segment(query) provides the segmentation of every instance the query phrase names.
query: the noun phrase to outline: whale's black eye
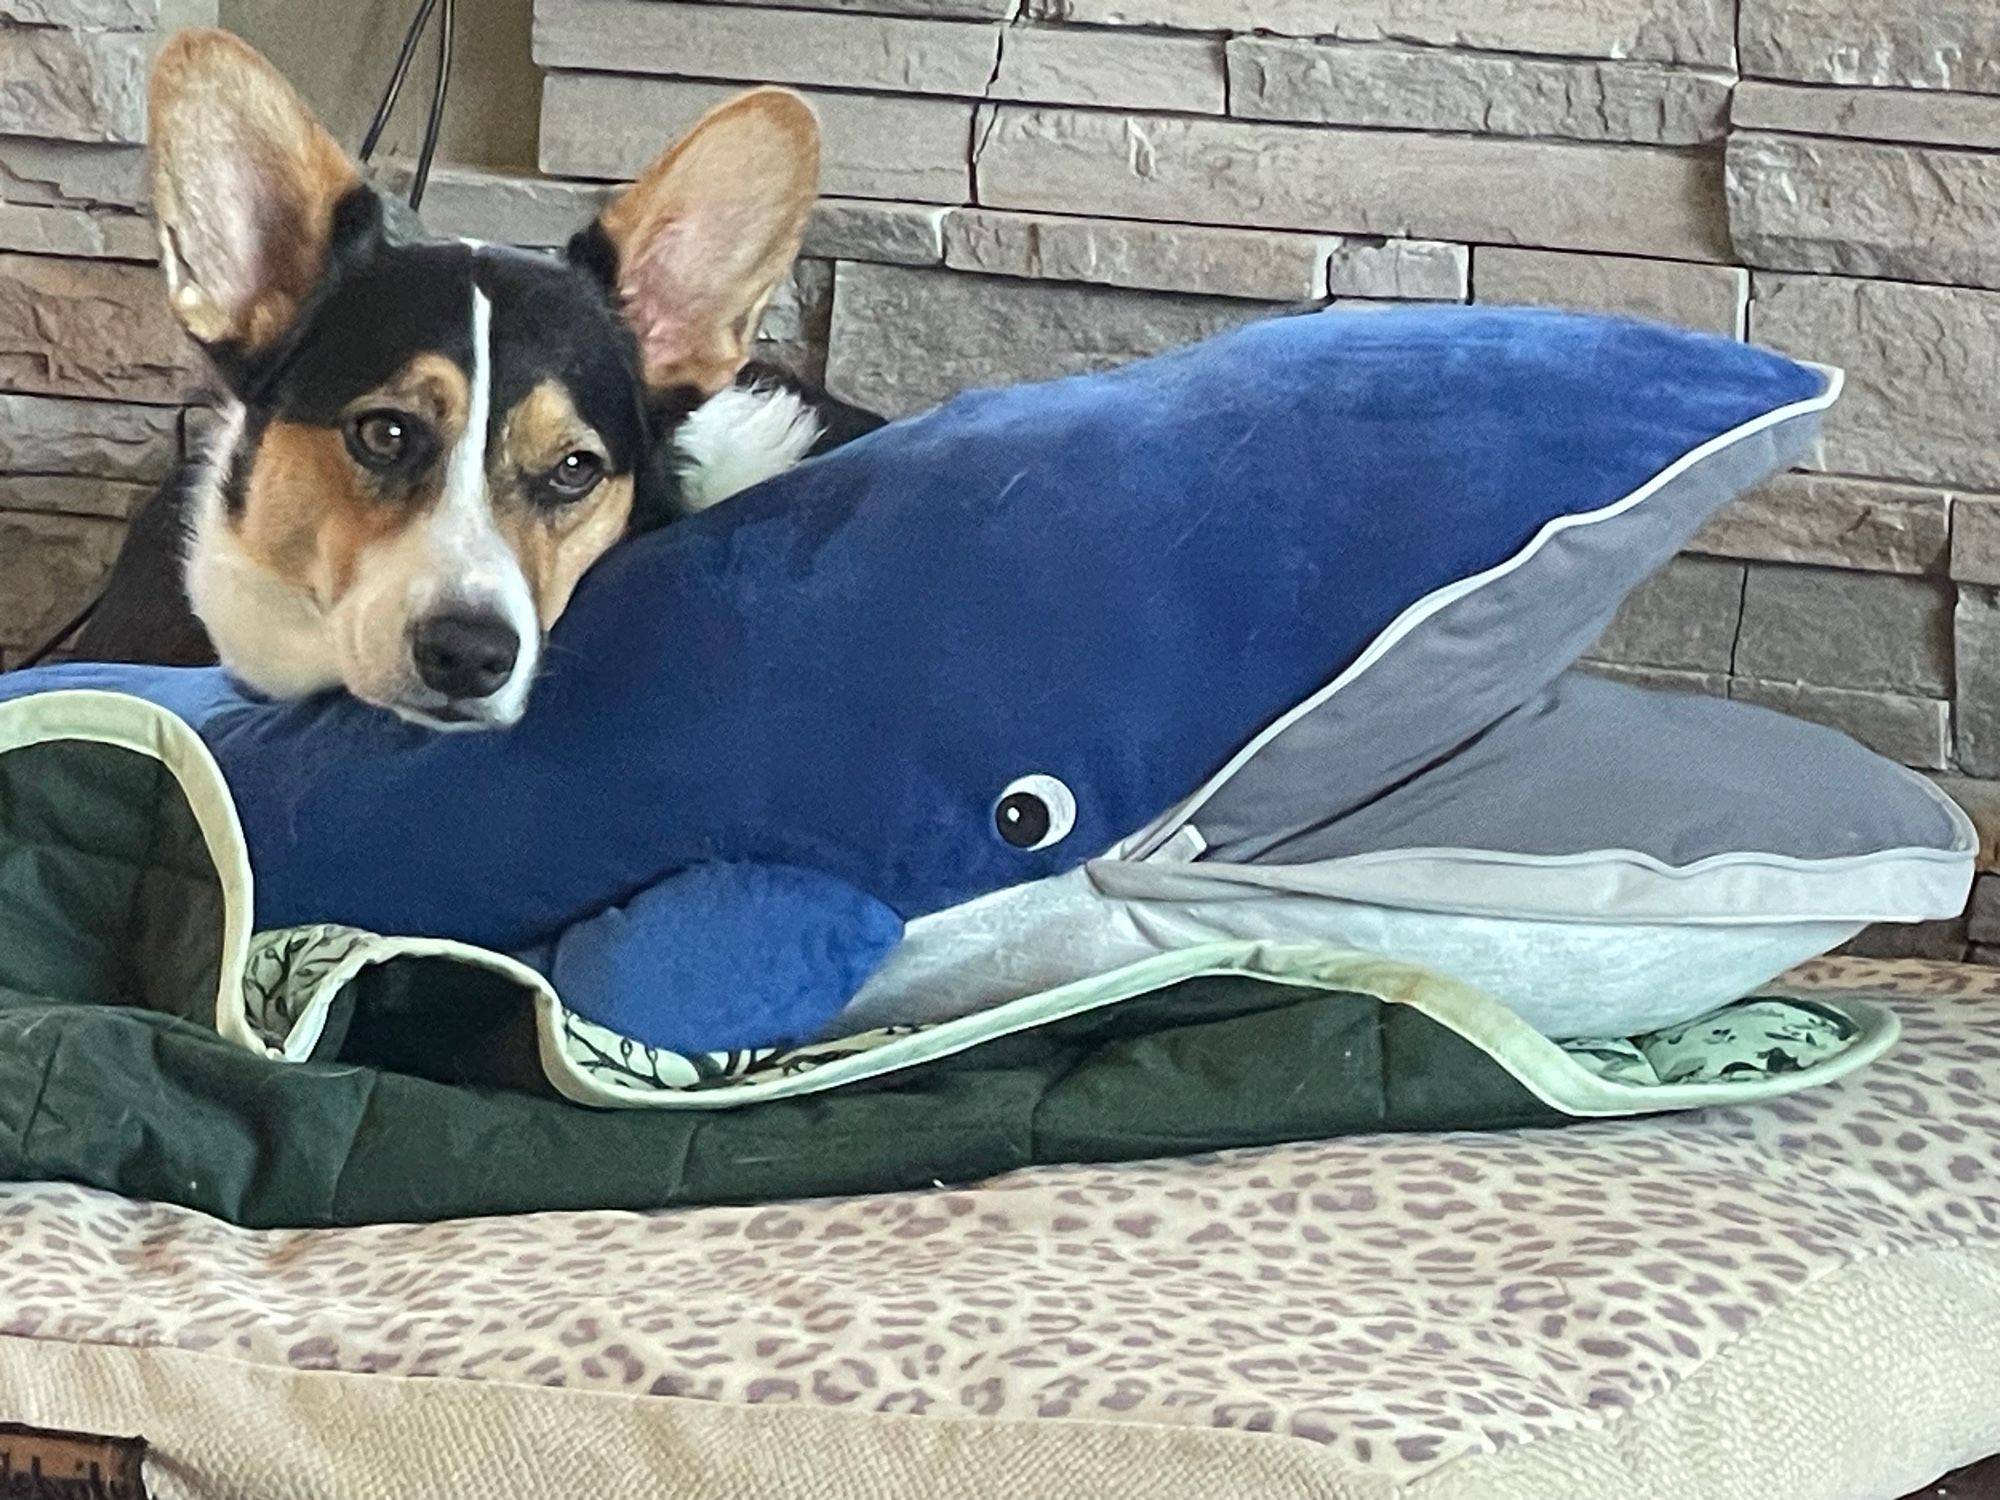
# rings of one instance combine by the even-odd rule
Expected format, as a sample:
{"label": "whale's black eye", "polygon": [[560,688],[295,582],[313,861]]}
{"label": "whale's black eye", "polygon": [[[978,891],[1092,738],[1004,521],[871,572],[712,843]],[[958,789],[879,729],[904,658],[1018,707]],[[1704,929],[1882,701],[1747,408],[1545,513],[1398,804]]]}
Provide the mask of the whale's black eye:
{"label": "whale's black eye", "polygon": [[1074,826],[1076,814],[1075,798],[1066,785],[1057,779],[1040,773],[1015,779],[1003,792],[994,807],[995,830],[1003,841],[1016,849],[1031,851],[1048,848],[1067,836]]}
{"label": "whale's black eye", "polygon": [[1016,792],[1002,799],[996,811],[997,828],[1004,841],[1018,848],[1032,849],[1040,846],[1047,835],[1052,821],[1048,808],[1042,800],[1028,792]]}

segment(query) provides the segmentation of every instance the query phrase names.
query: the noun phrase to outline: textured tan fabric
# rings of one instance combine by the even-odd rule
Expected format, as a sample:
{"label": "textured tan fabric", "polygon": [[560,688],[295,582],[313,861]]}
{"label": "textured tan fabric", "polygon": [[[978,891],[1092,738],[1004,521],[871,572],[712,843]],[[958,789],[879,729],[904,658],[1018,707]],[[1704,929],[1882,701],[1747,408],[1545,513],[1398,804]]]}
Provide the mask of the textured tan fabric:
{"label": "textured tan fabric", "polygon": [[[0,1399],[10,1418],[61,1429],[147,1433],[158,1456],[148,1471],[157,1500],[394,1500],[462,1494],[697,1497],[701,1500],[1193,1500],[1754,1500],[1888,1500],[2000,1447],[2000,1354],[1992,1339],[1967,1340],[1969,1317],[2000,1325],[2000,1258],[1941,1252],[1863,1265],[1820,1288],[1681,1387],[1620,1423],[1586,1425],[1531,1445],[1464,1457],[1403,1488],[1385,1476],[1355,1472],[1315,1445],[1234,1432],[1075,1422],[935,1420],[799,1407],[725,1406],[502,1384],[400,1381],[272,1368],[186,1351],[0,1340]],[[1962,1363],[1911,1358],[1916,1347],[1971,1353]]]}
{"label": "textured tan fabric", "polygon": [[30,1424],[93,1431],[144,1431],[155,1451],[147,1472],[155,1500],[438,1500],[491,1496],[522,1500],[1000,1500],[1213,1500],[1270,1496],[1301,1500],[1390,1500],[1395,1487],[1381,1476],[1343,1476],[1317,1447],[1238,1433],[1094,1423],[932,1420],[803,1407],[744,1407],[487,1383],[407,1381],[281,1369],[182,1351],[0,1340],[0,1404]]}
{"label": "textured tan fabric", "polygon": [[[1868,990],[1893,984],[1907,1036],[1889,1058],[1844,1083],[1764,1105],[1539,1133],[1355,1139],[1173,1161],[1015,1173],[979,1189],[659,1215],[583,1214],[319,1233],[253,1234],[174,1210],[46,1184],[0,1192],[0,1418],[145,1432],[185,1471],[185,1495],[420,1494],[395,1453],[447,1443],[489,1493],[637,1492],[642,1475],[700,1474],[686,1494],[1480,1496],[1591,1500],[1689,1496],[1844,1500],[1896,1495],[2000,1442],[2000,1110],[2000,1000],[1968,970],[1821,965],[1812,982]],[[583,1447],[597,1480],[565,1480]],[[319,1488],[335,1463],[364,1478]]]}
{"label": "textured tan fabric", "polygon": [[2000,1255],[1990,1250],[1938,1250],[1863,1261],[1818,1283],[1672,1391],[1614,1423],[1589,1425],[1522,1447],[1466,1457],[1414,1483],[1407,1492],[1415,1500],[1803,1500],[1883,1500],[1912,1493],[1941,1474],[2000,1451]]}

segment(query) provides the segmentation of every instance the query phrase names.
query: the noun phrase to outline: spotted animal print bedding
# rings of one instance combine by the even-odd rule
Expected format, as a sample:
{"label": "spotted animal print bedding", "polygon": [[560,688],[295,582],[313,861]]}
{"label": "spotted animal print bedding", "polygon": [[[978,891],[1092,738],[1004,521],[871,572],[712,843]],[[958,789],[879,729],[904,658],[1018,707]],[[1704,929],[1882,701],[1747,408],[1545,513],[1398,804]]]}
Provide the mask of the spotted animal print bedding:
{"label": "spotted animal print bedding", "polygon": [[1383,1478],[1404,1482],[1468,1453],[1503,1449],[1632,1412],[1688,1379],[1807,1288],[1866,1259],[2000,1244],[2000,972],[1830,959],[1797,975],[1801,989],[1893,992],[1906,1037],[1887,1058],[1847,1081],[1769,1104],[1536,1133],[1345,1139],[1181,1160],[1017,1172],[980,1187],[746,1209],[582,1214],[319,1232],[247,1232],[184,1212],[51,1184],[0,1189],[0,1334],[19,1339],[196,1350],[255,1365],[934,1416],[1075,1418],[1291,1434]]}

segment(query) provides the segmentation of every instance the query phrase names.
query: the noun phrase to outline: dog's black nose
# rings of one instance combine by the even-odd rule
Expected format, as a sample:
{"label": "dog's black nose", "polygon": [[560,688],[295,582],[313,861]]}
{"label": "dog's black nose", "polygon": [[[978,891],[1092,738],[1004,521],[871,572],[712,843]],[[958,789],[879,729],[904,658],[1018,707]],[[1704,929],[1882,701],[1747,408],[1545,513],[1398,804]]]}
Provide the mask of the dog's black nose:
{"label": "dog's black nose", "polygon": [[425,619],[413,629],[412,652],[418,676],[428,686],[452,700],[475,700],[490,696],[508,681],[518,657],[520,642],[511,624],[494,614],[442,614]]}

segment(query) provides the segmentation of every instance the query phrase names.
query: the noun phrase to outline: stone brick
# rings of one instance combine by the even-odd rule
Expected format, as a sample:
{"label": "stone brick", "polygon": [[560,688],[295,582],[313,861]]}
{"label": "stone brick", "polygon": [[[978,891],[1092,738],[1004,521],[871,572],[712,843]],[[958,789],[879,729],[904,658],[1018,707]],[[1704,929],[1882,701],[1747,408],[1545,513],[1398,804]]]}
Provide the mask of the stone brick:
{"label": "stone brick", "polygon": [[546,68],[589,69],[915,93],[979,96],[994,75],[999,33],[989,25],[898,17],[683,3],[673,0],[540,0],[534,9],[534,60]]}
{"label": "stone brick", "polygon": [[803,254],[831,260],[853,260],[930,267],[941,263],[944,255],[944,222],[949,210],[936,205],[875,202],[863,199],[848,200],[821,197],[805,230]]}
{"label": "stone brick", "polygon": [[1918,769],[1941,769],[1949,763],[1951,704],[1943,699],[1883,691],[1858,690],[1738,677],[1731,680],[1730,696],[1843,732],[1876,753]]}
{"label": "stone brick", "polygon": [[189,405],[180,414],[180,450],[184,458],[197,459],[206,457],[214,441],[220,434],[224,425],[223,413],[215,407],[207,405]]}
{"label": "stone brick", "polygon": [[0,511],[128,519],[154,489],[153,485],[81,475],[21,475],[0,473]]}
{"label": "stone brick", "polygon": [[1743,0],[1740,27],[1742,70],[1746,75],[1820,83],[2000,93],[2000,25],[1996,25],[1992,0],[1836,0]]}
{"label": "stone brick", "polygon": [[0,21],[30,26],[58,27],[84,31],[170,31],[188,26],[215,25],[217,18],[217,0],[0,0]]}
{"label": "stone brick", "polygon": [[1101,369],[1197,340],[1268,311],[1265,304],[1230,299],[1182,296],[1054,282],[1006,281],[954,272],[844,263],[837,268],[827,384],[835,396],[892,416],[918,410],[968,387],[997,385]]}
{"label": "stone brick", "polygon": [[1975,879],[1967,911],[1967,935],[1973,942],[1987,945],[2000,944],[2000,876],[1986,874]]}
{"label": "stone brick", "polygon": [[1963,150],[1781,135],[1741,134],[1731,139],[1727,154],[1727,190],[1732,230],[1741,259],[1759,267],[1830,272],[1981,287],[2000,287],[2000,176],[1994,155]]}
{"label": "stone brick", "polygon": [[1929,922],[1881,924],[1869,928],[1836,951],[1842,955],[1896,961],[1919,959],[1956,963],[1964,961],[1967,951],[1967,922],[1961,917]]}
{"label": "stone brick", "polygon": [[1778,565],[1752,565],[1745,588],[1741,634],[1733,663],[1739,675],[1772,681],[1891,691],[1923,696],[1949,694],[1952,675],[1951,587],[1941,580]]}
{"label": "stone brick", "polygon": [[84,475],[146,483],[165,478],[178,456],[178,415],[173,408],[0,393],[0,474]]}
{"label": "stone brick", "polygon": [[1625,666],[1641,666],[1701,673],[1728,673],[1740,620],[1745,569],[1742,564],[1707,558],[1681,557],[1672,561],[1628,596],[1609,629],[1588,654],[1594,660]]}
{"label": "stone brick", "polygon": [[1624,315],[1664,322],[1738,338],[1744,335],[1749,292],[1749,274],[1739,268],[1619,256],[1606,256],[1482,246],[1474,251],[1473,286],[1477,302],[1550,307]]}
{"label": "stone brick", "polygon": [[1937,573],[1945,569],[1951,539],[1954,498],[1941,490],[1822,474],[1790,473],[1768,482],[1721,511],[1690,541],[1689,551],[1751,560],[1823,565],[1877,572],[1913,574]]}
{"label": "stone brick", "polygon": [[178,403],[197,370],[197,356],[169,312],[156,270],[145,266],[0,254],[0,389],[158,403]]}
{"label": "stone brick", "polygon": [[1233,37],[1227,44],[1230,114],[1246,118],[1340,125],[1656,144],[1693,144],[1723,136],[1730,98],[1729,77],[1654,64],[1543,59],[1392,45],[1322,43],[1275,37]]}
{"label": "stone brick", "polygon": [[63,207],[141,207],[148,199],[147,164],[143,147],[0,137],[0,202]]}
{"label": "stone brick", "polygon": [[1753,277],[1752,338],[1785,352],[1843,367],[1849,373],[1845,394],[1828,421],[1822,466],[1838,472],[1905,479],[2000,493],[2000,422],[1996,422],[1993,393],[2000,388],[2000,292],[1760,272]]}
{"label": "stone brick", "polygon": [[1977,777],[2000,776],[2000,593],[1986,587],[1960,587],[1954,622],[1957,756],[1961,769]]}
{"label": "stone brick", "polygon": [[763,312],[756,336],[760,340],[794,341],[810,333],[816,305],[824,304],[823,310],[830,311],[831,285],[831,268],[822,262],[797,261],[775,289]]}
{"label": "stone brick", "polygon": [[1317,297],[1324,278],[1325,243],[1315,236],[1017,214],[967,208],[950,212],[945,223],[945,264],[953,269],[1014,277],[1090,283],[1130,288],[1301,300]]}
{"label": "stone brick", "polygon": [[157,0],[0,0],[0,20],[31,26],[61,27],[79,30],[142,30],[152,27],[159,17]]}
{"label": "stone brick", "polygon": [[981,204],[992,207],[1116,217],[1523,244],[1704,259],[1725,259],[1728,250],[1720,213],[1720,162],[1703,156],[1657,148],[1309,127],[1251,122],[997,106],[982,130],[975,169]]}
{"label": "stone brick", "polygon": [[754,358],[774,363],[815,384],[824,383],[833,296],[833,267],[829,262],[803,259],[796,262],[767,305],[752,352]]}
{"label": "stone brick", "polygon": [[1465,285],[1465,248],[1412,241],[1349,241],[1338,237],[1031,215],[968,209],[951,211],[945,224],[945,261],[954,268],[1002,275],[1285,301],[1303,301],[1325,296],[1406,300],[1459,300]]}
{"label": "stone brick", "polygon": [[1337,7],[1322,0],[1028,0],[1028,13],[1044,19],[1099,25],[1152,26],[1179,30],[1289,35],[1599,58],[1627,58],[1732,67],[1735,53],[1734,0],[1671,0],[1656,6],[1625,0],[1519,0],[1504,5],[1485,0],[1344,0]]}
{"label": "stone brick", "polygon": [[1746,80],[1736,87],[1730,117],[1734,128],[1990,149],[2000,149],[2000,97],[1897,89],[1846,89]]}
{"label": "stone brick", "polygon": [[[903,15],[947,19],[1006,20],[1015,14],[1019,0],[786,0],[786,8],[811,11],[854,12],[888,15]],[[755,5],[760,0],[714,0],[714,4]]]}
{"label": "stone brick", "polygon": [[153,38],[137,33],[85,33],[43,28],[0,28],[0,134],[46,137],[67,141],[135,143],[144,140],[145,76]]}
{"label": "stone brick", "polygon": [[1323,293],[1336,298],[1462,302],[1470,296],[1470,247],[1422,240],[1359,236],[1338,236],[1321,239],[1327,247]]}
{"label": "stone brick", "polygon": [[[12,22],[28,26],[62,27],[77,30],[137,31],[157,28],[161,19],[160,0],[0,0],[0,22]],[[208,23],[213,24],[213,6],[209,8]]]}
{"label": "stone brick", "polygon": [[[433,233],[536,248],[558,248],[594,218],[617,189],[611,185],[442,165],[433,171],[421,213]],[[863,199],[822,198],[816,205],[805,234],[803,254],[817,259],[851,259],[922,265],[937,265],[942,259],[942,224],[946,210],[938,205],[889,203]],[[407,164],[391,164],[377,178],[388,190],[401,192],[409,174]]]}
{"label": "stone brick", "polygon": [[1985,495],[1975,496],[1962,495],[1954,498],[1951,513],[1950,574],[1956,581],[2000,586],[2000,496]]}
{"label": "stone brick", "polygon": [[1730,680],[1726,673],[1693,671],[1661,667],[1639,666],[1586,659],[1578,664],[1578,671],[1651,690],[1690,693],[1713,697],[1727,697]]}
{"label": "stone brick", "polygon": [[[837,196],[957,204],[969,199],[972,104],[960,101],[804,91],[820,116],[823,135],[822,191]],[[707,109],[740,92],[738,86],[635,77],[557,73],[544,82],[540,167],[552,175],[617,180],[631,179]],[[633,130],[634,120],[649,122],[646,131]]]}
{"label": "stone brick", "polygon": [[[420,214],[428,230],[438,235],[535,248],[558,248],[593,219],[614,189],[601,184],[557,181],[530,175],[439,165],[430,174]],[[387,165],[377,179],[386,190],[402,193],[408,180],[408,164]]]}
{"label": "stone brick", "polygon": [[1980,847],[1976,867],[1984,873],[2000,869],[2000,782],[1953,775],[1932,776],[1935,784],[1961,808],[1972,822],[1979,838]]}
{"label": "stone brick", "polygon": [[1150,110],[1221,114],[1226,108],[1227,90],[1222,42],[1212,38],[1108,32],[1079,29],[1011,28],[1001,33],[999,64],[987,98]]}
{"label": "stone brick", "polygon": [[153,226],[143,215],[113,214],[70,208],[0,204],[0,251],[15,251],[32,254],[151,262],[158,257]]}
{"label": "stone brick", "polygon": [[85,603],[110,567],[123,534],[123,523],[95,518],[0,512],[0,644],[15,648],[34,647]]}

